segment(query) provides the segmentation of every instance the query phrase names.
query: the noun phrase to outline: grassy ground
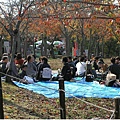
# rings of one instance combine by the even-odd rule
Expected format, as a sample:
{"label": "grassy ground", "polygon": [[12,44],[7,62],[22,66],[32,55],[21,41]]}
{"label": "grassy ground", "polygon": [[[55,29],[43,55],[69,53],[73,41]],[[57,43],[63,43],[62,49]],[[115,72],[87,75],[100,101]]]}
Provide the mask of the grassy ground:
{"label": "grassy ground", "polygon": [[[49,99],[43,96],[32,92],[25,89],[19,88],[15,86],[2,82],[3,93],[4,111],[4,117],[7,119],[60,119],[60,112],[59,99]],[[110,117],[112,113],[89,105],[81,101],[82,100],[84,100],[93,103],[93,104],[101,106],[110,110],[113,110],[114,108],[114,100],[112,99],[107,99],[89,98],[84,98],[80,99],[72,98],[66,98],[66,118],[71,119],[90,119],[95,118],[106,119],[110,118]],[[62,64],[60,59],[55,60],[57,59],[52,60],[52,58],[49,62],[54,70],[55,69],[61,68]]]}
{"label": "grassy ground", "polygon": [[[56,70],[62,67],[63,66],[62,61],[62,59],[58,58],[56,59],[49,59],[49,61],[48,61],[52,69],[52,70]],[[104,59],[104,62],[109,65],[111,64],[110,59]]]}
{"label": "grassy ground", "polygon": [[[6,119],[30,119],[60,119],[59,99],[50,99],[46,98],[42,95],[37,94],[27,90],[19,88],[9,84],[2,82],[3,89],[3,93],[4,111],[4,115]],[[90,119],[98,117],[96,118],[106,119],[110,118],[110,117],[112,113],[95,107],[93,106],[87,105],[87,104],[82,102],[81,100],[85,100],[92,103],[103,107],[108,109],[113,110],[114,108],[114,100],[110,99],[102,99],[88,98],[84,99],[84,98],[77,100],[79,99],[73,98],[66,98],[66,117],[69,119]]]}

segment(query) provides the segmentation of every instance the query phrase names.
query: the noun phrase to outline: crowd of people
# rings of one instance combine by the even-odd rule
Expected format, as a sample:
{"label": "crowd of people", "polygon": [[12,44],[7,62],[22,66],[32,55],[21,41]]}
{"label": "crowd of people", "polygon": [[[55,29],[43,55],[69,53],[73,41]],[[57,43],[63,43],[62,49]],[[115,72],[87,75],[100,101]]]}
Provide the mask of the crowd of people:
{"label": "crowd of people", "polygon": [[[4,53],[0,62],[0,67],[2,72],[6,74],[11,65],[12,65],[12,68],[11,75],[24,80],[27,81],[27,83],[34,83],[32,82],[43,81],[54,80],[58,80],[59,76],[59,75],[56,77],[52,77],[52,70],[47,58],[45,56],[41,56],[39,59],[39,61],[36,61],[36,57],[33,55],[28,55],[26,59],[23,59],[21,54],[19,53],[17,53],[14,57],[13,63],[11,64],[9,60],[10,60],[9,55],[5,53]],[[107,75],[109,71],[114,74],[116,75],[116,79],[120,79],[120,58],[119,56],[115,57],[113,57],[110,59],[111,63],[112,64],[108,65],[103,61],[103,59],[96,56],[92,55],[90,60],[88,60],[85,56],[81,56],[73,58],[71,56],[65,57],[64,56],[62,60],[63,66],[61,69],[60,74],[64,79],[65,80],[69,81],[73,78],[78,77],[83,77],[87,75],[85,74],[91,74],[95,77],[93,78],[97,78],[98,71],[100,73],[105,73],[103,74]],[[33,79],[29,82],[29,80],[30,79],[26,80],[26,76],[31,79]],[[89,69],[87,68],[89,63],[90,66],[91,64],[91,68]]]}

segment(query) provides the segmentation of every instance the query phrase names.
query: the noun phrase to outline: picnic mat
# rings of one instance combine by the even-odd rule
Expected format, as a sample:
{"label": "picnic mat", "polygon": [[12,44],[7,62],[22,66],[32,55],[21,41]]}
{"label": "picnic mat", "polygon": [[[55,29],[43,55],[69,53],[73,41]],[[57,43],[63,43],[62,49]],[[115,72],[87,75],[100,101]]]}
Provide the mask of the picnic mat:
{"label": "picnic mat", "polygon": [[[76,96],[74,97],[82,98],[86,98],[90,97],[97,98],[120,98],[120,88],[108,87],[104,86],[106,85],[101,85],[97,82],[96,81],[92,82],[86,82],[84,78],[74,78],[77,80],[74,82],[70,82],[66,81],[64,82],[65,84],[65,96],[70,98]],[[25,84],[18,82],[14,81],[14,83],[18,86],[22,88],[24,88],[39,94],[42,94],[48,98],[57,98],[59,97],[59,93],[58,88],[59,90],[59,82],[57,81],[51,81],[41,82],[37,82],[33,84]]]}

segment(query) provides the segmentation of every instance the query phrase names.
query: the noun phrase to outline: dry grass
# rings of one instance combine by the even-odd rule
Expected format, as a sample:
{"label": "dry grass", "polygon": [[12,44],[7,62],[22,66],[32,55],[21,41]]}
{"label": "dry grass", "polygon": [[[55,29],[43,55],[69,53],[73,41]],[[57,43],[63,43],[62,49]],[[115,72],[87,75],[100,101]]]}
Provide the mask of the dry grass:
{"label": "dry grass", "polygon": [[[3,93],[4,111],[4,115],[5,119],[60,119],[60,110],[59,99],[51,99],[47,98],[42,95],[34,93],[31,91],[13,86],[4,82],[2,82],[3,89]],[[82,102],[81,100],[84,100],[94,104],[95,105],[101,106],[110,110],[113,110],[114,108],[114,100],[110,99],[89,98],[82,98],[79,100],[75,98],[66,98],[65,105],[66,103],[66,118],[69,119],[89,119],[96,118],[105,119],[109,119],[112,114],[113,113],[95,107]]]}
{"label": "dry grass", "polygon": [[[58,58],[56,59],[49,59],[49,63],[53,71],[54,70],[58,70],[56,69],[62,68],[63,65],[62,60],[63,59]],[[104,62],[109,65],[111,64],[110,59],[104,59]]]}
{"label": "dry grass", "polygon": [[49,59],[49,63],[52,69],[52,70],[56,70],[62,68],[63,65],[62,60],[63,59],[58,58],[56,59]]}

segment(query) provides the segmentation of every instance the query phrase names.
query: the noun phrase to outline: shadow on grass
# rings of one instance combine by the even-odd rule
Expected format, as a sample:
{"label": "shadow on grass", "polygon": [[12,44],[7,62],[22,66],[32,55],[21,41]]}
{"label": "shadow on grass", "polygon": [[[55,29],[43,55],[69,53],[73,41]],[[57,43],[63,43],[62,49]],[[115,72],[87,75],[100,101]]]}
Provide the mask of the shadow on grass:
{"label": "shadow on grass", "polygon": [[8,100],[4,99],[3,98],[4,104],[8,104],[8,105],[16,107],[20,110],[22,111],[25,110],[23,111],[29,114],[40,118],[44,118],[42,114],[41,115],[32,110],[31,110],[27,108],[25,108],[14,103]]}

